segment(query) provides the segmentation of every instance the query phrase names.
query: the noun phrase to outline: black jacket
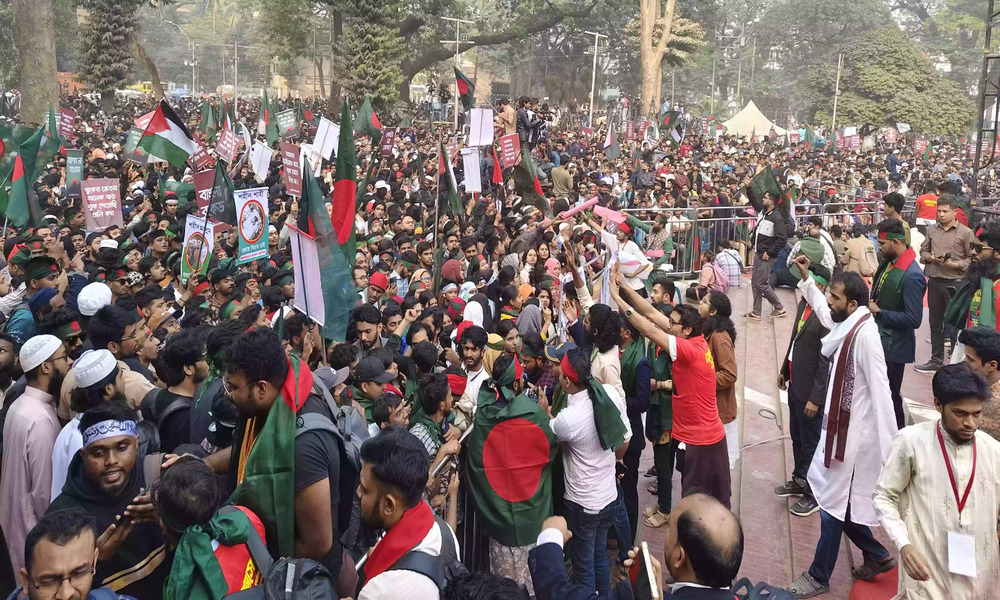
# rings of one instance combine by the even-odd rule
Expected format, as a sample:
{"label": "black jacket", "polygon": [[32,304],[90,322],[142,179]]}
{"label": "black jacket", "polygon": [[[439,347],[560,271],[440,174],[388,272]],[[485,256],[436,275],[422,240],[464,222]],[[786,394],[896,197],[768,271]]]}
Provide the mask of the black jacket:
{"label": "black jacket", "polygon": [[782,214],[776,208],[770,212],[765,214],[762,221],[758,223],[757,228],[761,227],[765,221],[770,222],[773,226],[773,232],[770,236],[754,233],[755,243],[755,248],[758,256],[766,252],[769,258],[774,258],[785,246],[787,239],[787,224]]}
{"label": "black jacket", "polygon": [[825,405],[826,388],[829,377],[830,359],[821,353],[822,346],[821,339],[830,331],[822,325],[815,312],[811,314],[797,335],[795,329],[804,312],[806,305],[805,300],[800,300],[797,310],[790,342],[780,369],[781,374],[789,383],[789,401],[810,402],[821,408]]}

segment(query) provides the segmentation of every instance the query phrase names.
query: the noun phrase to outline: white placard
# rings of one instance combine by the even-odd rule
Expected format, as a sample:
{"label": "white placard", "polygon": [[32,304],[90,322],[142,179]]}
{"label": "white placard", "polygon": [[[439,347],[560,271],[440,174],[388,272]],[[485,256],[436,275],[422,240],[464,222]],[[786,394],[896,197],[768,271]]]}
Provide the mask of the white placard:
{"label": "white placard", "polygon": [[322,157],[318,149],[310,143],[302,143],[300,146],[300,164],[304,165],[308,165],[312,167],[315,177],[319,177],[321,172],[322,162]]}
{"label": "white placard", "polygon": [[473,108],[470,112],[470,133],[469,146],[489,146],[493,145],[494,135],[493,123],[494,117],[494,112],[492,108]]}
{"label": "white placard", "polygon": [[910,131],[911,129],[910,125],[907,123],[897,122],[896,128],[899,133],[906,133]]}
{"label": "white placard", "polygon": [[461,150],[465,177],[464,182],[465,188],[465,192],[470,193],[475,192],[482,193],[481,170],[481,161],[478,147],[466,147]]}
{"label": "white placard", "polygon": [[846,126],[848,127],[844,127],[843,137],[847,137],[852,136],[857,134],[857,128],[854,126]]}
{"label": "white placard", "polygon": [[322,116],[321,118],[314,141],[312,145],[319,150],[320,154],[324,159],[329,160],[335,155],[335,151],[339,140],[340,126]]}
{"label": "white placard", "polygon": [[272,150],[263,143],[258,142],[254,144],[251,153],[251,165],[258,183],[262,183],[267,175],[272,156]]}
{"label": "white placard", "polygon": [[294,278],[296,283],[293,301],[293,306],[321,326],[325,325],[325,304],[323,293],[317,246],[316,241],[305,235],[300,235],[298,230],[287,224],[291,246]]}

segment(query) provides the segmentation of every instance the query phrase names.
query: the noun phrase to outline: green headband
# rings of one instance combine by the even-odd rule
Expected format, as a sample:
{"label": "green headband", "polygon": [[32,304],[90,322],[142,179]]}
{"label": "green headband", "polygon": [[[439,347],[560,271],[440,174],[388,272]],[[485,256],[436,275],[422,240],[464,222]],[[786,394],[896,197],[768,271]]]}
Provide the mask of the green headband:
{"label": "green headband", "polygon": [[539,358],[544,355],[544,351],[536,351],[532,349],[529,345],[522,343],[520,350],[520,354],[522,357]]}
{"label": "green headband", "polygon": [[905,241],[905,233],[880,232],[878,236],[879,240],[898,240]]}
{"label": "green headband", "polygon": [[232,314],[238,306],[238,303],[234,301],[231,301],[224,307],[220,315],[220,320],[228,320]]}
{"label": "green headband", "polygon": [[810,276],[816,283],[824,285],[828,285],[828,281],[823,277],[819,275],[814,271],[810,271]]}
{"label": "green headband", "polygon": [[65,339],[71,335],[80,333],[81,329],[78,321],[73,321],[58,328],[55,333],[56,337],[61,339]]}
{"label": "green headband", "polygon": [[176,238],[178,234],[174,232],[168,228],[168,229],[163,230],[165,231],[165,235],[170,238]]}
{"label": "green headband", "polygon": [[412,271],[416,265],[414,263],[402,260],[401,259],[400,264],[406,268]]}

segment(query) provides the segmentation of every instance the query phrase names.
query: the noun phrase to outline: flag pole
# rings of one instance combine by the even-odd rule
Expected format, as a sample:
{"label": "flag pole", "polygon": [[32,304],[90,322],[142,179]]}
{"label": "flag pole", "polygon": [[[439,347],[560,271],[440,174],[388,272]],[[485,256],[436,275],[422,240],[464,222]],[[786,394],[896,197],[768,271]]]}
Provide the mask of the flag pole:
{"label": "flag pole", "polygon": [[[434,198],[435,206],[435,214],[433,238],[435,252],[437,251],[441,243],[439,230],[440,226],[440,181],[441,177],[440,162],[436,169],[435,188],[435,194]],[[443,153],[444,149],[440,131],[438,135],[439,145],[439,149],[442,149],[442,156],[438,159],[443,162],[444,158]],[[460,216],[456,214],[456,220],[460,220]]]}

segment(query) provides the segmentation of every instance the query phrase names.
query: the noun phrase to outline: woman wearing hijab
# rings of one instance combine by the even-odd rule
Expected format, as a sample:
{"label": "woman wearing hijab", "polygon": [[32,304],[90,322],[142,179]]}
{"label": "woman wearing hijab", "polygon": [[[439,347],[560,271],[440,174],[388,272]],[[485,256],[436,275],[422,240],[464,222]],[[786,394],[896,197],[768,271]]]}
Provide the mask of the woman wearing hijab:
{"label": "woman wearing hijab", "polygon": [[541,334],[543,321],[542,312],[539,306],[528,304],[523,307],[517,319],[517,327],[522,338],[531,333],[537,333]]}
{"label": "woman wearing hijab", "polygon": [[444,263],[441,269],[441,279],[448,279],[457,282],[465,280],[465,277],[463,276],[461,263],[458,260],[452,259]]}
{"label": "woman wearing hijab", "polygon": [[489,300],[485,294],[481,292],[473,295],[468,305],[475,303],[481,306],[482,322],[481,326],[489,333],[493,332],[494,328],[494,324],[493,313],[491,309]]}

